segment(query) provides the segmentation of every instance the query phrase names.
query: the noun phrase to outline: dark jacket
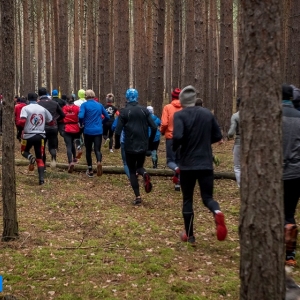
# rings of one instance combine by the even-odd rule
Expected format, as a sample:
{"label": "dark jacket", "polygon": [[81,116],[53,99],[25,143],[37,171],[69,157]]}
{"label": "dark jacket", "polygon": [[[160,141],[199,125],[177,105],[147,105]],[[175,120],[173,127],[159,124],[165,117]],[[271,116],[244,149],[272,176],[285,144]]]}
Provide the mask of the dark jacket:
{"label": "dark jacket", "polygon": [[63,101],[65,100],[58,98],[60,97],[52,97],[52,100],[58,103],[61,108],[62,108],[66,105],[66,101]]}
{"label": "dark jacket", "polygon": [[[121,135],[122,130],[124,129],[125,139],[124,148],[125,152],[132,153],[144,153],[148,150],[149,142],[152,143],[154,139],[156,133],[157,127],[152,118],[149,112],[146,107],[141,106],[136,102],[129,102],[125,108],[121,110],[118,120],[117,126],[115,132],[116,137]],[[148,132],[148,127],[152,128],[151,129],[151,135],[149,139]]]}
{"label": "dark jacket", "polygon": [[283,145],[283,157],[284,163],[283,176],[283,180],[295,179],[300,177],[300,112],[294,108],[292,103],[288,104],[283,104],[283,119],[282,123]]}
{"label": "dark jacket", "polygon": [[181,145],[180,152],[180,157],[179,168],[182,170],[212,170],[213,166],[212,149],[210,145],[221,140],[222,136],[220,129],[212,113],[208,109],[196,106],[198,107],[187,107],[180,111],[174,114],[173,146],[173,150],[176,151]]}
{"label": "dark jacket", "polygon": [[62,109],[59,104],[55,101],[51,100],[46,96],[41,96],[40,99],[41,100],[37,103],[46,109],[50,112],[53,118],[53,124],[54,125],[50,126],[46,124],[45,129],[46,133],[52,131],[57,130],[58,126],[57,127],[57,123],[65,117],[65,115],[62,110]]}

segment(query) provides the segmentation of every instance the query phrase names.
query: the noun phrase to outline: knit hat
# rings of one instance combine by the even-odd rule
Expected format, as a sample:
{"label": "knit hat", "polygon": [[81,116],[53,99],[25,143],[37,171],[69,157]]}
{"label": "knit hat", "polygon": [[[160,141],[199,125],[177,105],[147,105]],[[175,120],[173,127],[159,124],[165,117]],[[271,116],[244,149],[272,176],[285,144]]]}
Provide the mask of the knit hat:
{"label": "knit hat", "polygon": [[152,106],[147,106],[147,110],[152,114],[154,114],[154,110]]}
{"label": "knit hat", "polygon": [[126,91],[126,96],[127,102],[137,102],[138,100],[137,101],[138,97],[138,91],[135,89],[131,88]]}
{"label": "knit hat", "polygon": [[36,101],[38,96],[37,95],[36,93],[28,93],[28,98],[27,96],[28,100],[29,101]]}
{"label": "knit hat", "polygon": [[58,92],[55,88],[52,92],[52,96],[55,97],[59,96],[58,95]]}
{"label": "knit hat", "polygon": [[293,98],[293,89],[290,85],[284,84],[282,86],[282,100],[292,100]]}
{"label": "knit hat", "polygon": [[39,88],[38,92],[38,96],[42,96],[47,95],[47,91],[45,87],[40,87],[42,88]]}
{"label": "knit hat", "polygon": [[172,91],[171,96],[172,94],[172,100],[179,99],[179,95],[181,91],[181,89],[180,88],[176,88]]}
{"label": "knit hat", "polygon": [[190,107],[195,106],[196,98],[196,91],[194,87],[190,85],[186,87],[180,92],[179,97],[182,107]]}

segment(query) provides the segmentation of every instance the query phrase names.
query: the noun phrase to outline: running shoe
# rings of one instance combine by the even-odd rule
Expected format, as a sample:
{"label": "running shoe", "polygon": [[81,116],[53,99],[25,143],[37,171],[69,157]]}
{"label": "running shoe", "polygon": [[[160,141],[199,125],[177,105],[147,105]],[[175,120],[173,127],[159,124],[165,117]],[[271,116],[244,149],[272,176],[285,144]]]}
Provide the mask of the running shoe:
{"label": "running shoe", "polygon": [[28,167],[29,171],[33,171],[34,170],[34,166],[36,161],[36,159],[31,153],[28,158],[29,162],[29,166]]}
{"label": "running shoe", "polygon": [[142,201],[143,200],[139,197],[137,197],[133,202],[132,204],[137,206],[140,205],[141,205]]}
{"label": "running shoe", "polygon": [[89,168],[86,172],[86,174],[89,178],[93,178],[93,171],[90,171]]}
{"label": "running shoe", "polygon": [[190,236],[188,237],[185,230],[180,233],[180,238],[182,242],[187,242],[193,247],[197,246],[196,245],[195,238],[194,236]]}
{"label": "running shoe", "polygon": [[104,147],[108,147],[110,140],[110,138],[108,138],[105,140]]}
{"label": "running shoe", "polygon": [[214,215],[216,225],[217,239],[220,241],[226,240],[225,239],[227,235],[227,229],[225,224],[224,215],[222,212],[219,212]]}
{"label": "running shoe", "polygon": [[72,173],[74,169],[74,163],[72,163],[74,162],[70,163],[68,169],[68,173]]}
{"label": "running shoe", "polygon": [[97,176],[102,176],[103,172],[102,166],[101,162],[97,162]]}
{"label": "running shoe", "polygon": [[145,191],[146,193],[150,193],[152,190],[152,183],[151,183],[149,174],[145,172],[143,175],[144,185]]}
{"label": "running shoe", "polygon": [[77,153],[76,158],[79,159],[80,159],[83,153],[82,149],[79,145],[77,148]]}

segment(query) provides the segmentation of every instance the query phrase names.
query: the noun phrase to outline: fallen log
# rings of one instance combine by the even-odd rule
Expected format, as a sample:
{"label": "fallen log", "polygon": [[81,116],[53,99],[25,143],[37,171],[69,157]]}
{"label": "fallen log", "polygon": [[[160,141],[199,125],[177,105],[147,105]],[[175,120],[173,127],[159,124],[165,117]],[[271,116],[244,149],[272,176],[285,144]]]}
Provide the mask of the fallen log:
{"label": "fallen log", "polygon": [[[158,169],[146,168],[148,173],[153,176],[173,176],[174,172],[172,170],[168,169]],[[123,167],[115,166],[103,166],[103,173],[108,174],[125,174],[124,169]],[[229,172],[215,172],[214,174],[214,178],[217,179],[225,179],[236,180],[234,174]],[[79,164],[75,164],[74,171],[80,172],[82,171],[86,171],[87,168],[86,165]],[[28,161],[17,159],[15,161],[15,165],[18,166],[28,166]],[[68,164],[61,163],[57,163],[56,168],[64,170],[68,170]],[[50,167],[50,163],[46,163],[46,167]],[[0,158],[0,164],[2,164],[2,158]]]}

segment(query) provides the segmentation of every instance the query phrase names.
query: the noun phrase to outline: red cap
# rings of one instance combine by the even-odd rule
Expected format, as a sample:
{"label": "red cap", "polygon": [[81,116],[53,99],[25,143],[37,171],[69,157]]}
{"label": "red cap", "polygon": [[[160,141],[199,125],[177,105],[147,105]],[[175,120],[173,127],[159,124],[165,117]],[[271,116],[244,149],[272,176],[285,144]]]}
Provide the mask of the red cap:
{"label": "red cap", "polygon": [[171,96],[172,94],[172,100],[177,99],[179,99],[179,95],[181,91],[181,89],[180,88],[176,88],[172,91]]}

